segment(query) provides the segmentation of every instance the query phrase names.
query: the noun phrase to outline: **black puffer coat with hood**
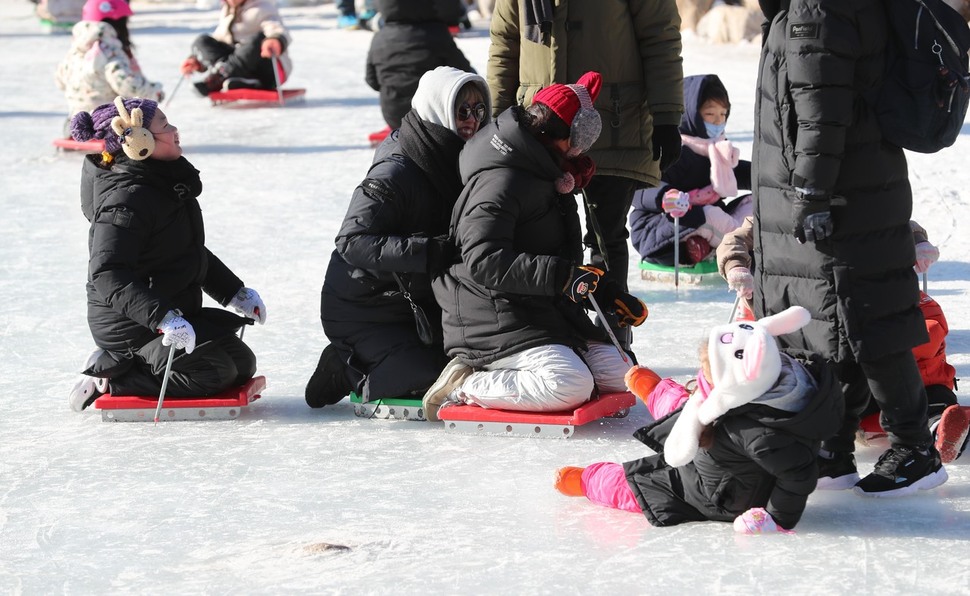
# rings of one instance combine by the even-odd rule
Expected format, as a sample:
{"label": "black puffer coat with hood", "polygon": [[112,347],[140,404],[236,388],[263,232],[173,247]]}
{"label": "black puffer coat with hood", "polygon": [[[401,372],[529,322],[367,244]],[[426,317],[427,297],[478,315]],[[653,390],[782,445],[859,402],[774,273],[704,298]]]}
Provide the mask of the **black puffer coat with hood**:
{"label": "black puffer coat with hood", "polygon": [[466,143],[458,162],[464,187],[452,214],[450,229],[462,259],[433,281],[434,294],[443,311],[444,342],[447,353],[472,366],[483,366],[498,359],[539,345],[558,344],[584,350],[587,341],[609,341],[604,331],[596,328],[583,308],[562,294],[573,267],[583,263],[582,235],[575,197],[557,193],[554,180],[563,174],[551,153],[520,125],[518,106],[508,109]]}
{"label": "black puffer coat with hood", "polygon": [[173,161],[148,160],[134,161],[120,154],[108,169],[99,166],[100,155],[86,157],[82,170],[81,205],[83,214],[90,223],[89,240],[89,266],[87,286],[88,322],[96,344],[101,348],[119,355],[130,355],[158,336],[157,326],[169,310],[179,309],[196,330],[198,344],[233,331],[245,323],[245,319],[223,310],[202,308],[202,291],[225,307],[244,283],[205,246],[205,235],[198,197],[202,190],[199,172],[183,157]]}

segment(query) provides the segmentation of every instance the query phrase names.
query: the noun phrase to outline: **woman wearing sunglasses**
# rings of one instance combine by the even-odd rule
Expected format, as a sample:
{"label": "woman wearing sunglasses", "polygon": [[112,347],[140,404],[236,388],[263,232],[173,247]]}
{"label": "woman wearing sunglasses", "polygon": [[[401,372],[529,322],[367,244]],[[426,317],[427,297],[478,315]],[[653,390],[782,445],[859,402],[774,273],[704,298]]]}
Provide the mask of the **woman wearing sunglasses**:
{"label": "woman wearing sunglasses", "polygon": [[424,73],[400,128],[380,145],[368,174],[354,192],[329,263],[321,295],[321,320],[330,344],[324,349],[304,395],[309,406],[316,408],[336,403],[353,390],[365,401],[424,394],[446,362],[442,342],[440,311],[431,290],[431,278],[450,263],[455,254],[446,236],[451,210],[462,188],[458,170],[458,156],[465,142],[487,121],[491,106],[487,86],[482,77],[445,66]]}
{"label": "woman wearing sunglasses", "polygon": [[[452,360],[422,399],[426,418],[436,421],[439,408],[458,403],[518,411],[569,411],[589,399],[595,388],[604,391],[624,391],[624,375],[629,367],[603,330],[594,325],[584,309],[603,272],[583,264],[582,231],[574,191],[584,187],[596,169],[584,154],[600,134],[601,120],[593,105],[602,83],[599,73],[589,72],[573,85],[554,84],[536,93],[531,107],[510,107],[471,139],[460,154],[459,167],[465,187],[452,213],[450,232],[461,255],[433,283],[434,294],[443,311],[444,345]],[[623,324],[638,325],[646,318],[646,307],[638,300],[601,283],[596,296],[603,310],[615,310]]]}

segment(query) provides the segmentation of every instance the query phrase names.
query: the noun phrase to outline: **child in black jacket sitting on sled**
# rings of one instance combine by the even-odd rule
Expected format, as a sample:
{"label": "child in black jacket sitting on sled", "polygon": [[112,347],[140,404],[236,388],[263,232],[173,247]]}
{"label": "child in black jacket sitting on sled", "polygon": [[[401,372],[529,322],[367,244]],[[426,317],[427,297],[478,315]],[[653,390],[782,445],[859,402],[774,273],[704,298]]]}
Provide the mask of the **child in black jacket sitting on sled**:
{"label": "child in black jacket sitting on sled", "polygon": [[166,395],[171,396],[212,396],[252,379],[257,365],[253,352],[234,334],[247,320],[221,309],[202,308],[202,292],[250,319],[265,323],[266,309],[256,290],[249,289],[204,244],[203,220],[198,198],[203,188],[198,171],[182,155],[178,130],[153,100],[119,98],[90,112],[79,112],[71,122],[75,141],[105,140],[105,152],[85,157],[81,181],[81,210],[90,224],[87,294],[89,328],[98,348],[90,356],[68,399],[72,410],[80,412],[109,389],[113,395],[158,396],[170,349],[175,349]]}

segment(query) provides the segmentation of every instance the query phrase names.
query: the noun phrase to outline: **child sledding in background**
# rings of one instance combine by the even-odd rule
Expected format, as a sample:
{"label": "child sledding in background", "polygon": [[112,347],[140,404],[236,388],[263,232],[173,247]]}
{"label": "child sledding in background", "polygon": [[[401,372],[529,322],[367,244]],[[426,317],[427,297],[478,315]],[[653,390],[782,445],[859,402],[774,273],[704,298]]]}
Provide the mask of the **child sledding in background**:
{"label": "child sledding in background", "polygon": [[751,185],[751,163],[739,158],[740,153],[724,136],[725,125],[730,113],[730,103],[726,89],[716,75],[696,75],[683,78],[685,110],[679,127],[684,148],[679,159],[663,174],[661,186],[635,192],[630,218],[631,241],[645,261],[670,266],[674,264],[675,217],[679,217],[680,264],[695,264],[708,256],[724,235],[738,227],[746,216],[752,214],[752,202],[749,194],[726,203],[726,198],[737,196],[739,189],[749,189]]}
{"label": "child sledding in background", "polygon": [[[293,70],[288,50],[290,38],[280,16],[275,0],[223,0],[219,22],[212,35],[201,35],[193,42],[192,55],[183,62],[180,70],[185,77],[195,72],[205,72],[205,77],[194,84],[196,89],[203,97],[215,91],[243,88],[274,89],[285,81]],[[274,73],[273,57],[277,59],[278,71]]]}
{"label": "child sledding in background", "polygon": [[[946,362],[945,343],[948,327],[941,306],[925,293],[921,293],[920,303],[930,340],[914,348],[913,352],[928,396],[928,422],[943,463],[949,463],[961,455],[965,448],[970,427],[970,408],[959,406],[954,391],[956,386],[955,369]],[[751,271],[752,263],[752,218],[748,217],[740,228],[726,236],[717,250],[718,268],[731,290],[738,292],[742,299],[742,310],[750,312],[754,281]],[[914,267],[917,273],[925,273],[939,258],[939,249],[929,242],[926,230],[912,219],[910,224],[916,249],[916,260]],[[852,466],[822,465],[819,489],[838,489],[851,488],[859,479],[852,459]],[[878,412],[878,407],[866,385],[859,396],[846,395],[848,409],[856,424],[864,417]],[[828,452],[824,452],[822,457],[827,459]]]}
{"label": "child sledding in background", "polygon": [[456,44],[448,28],[449,23],[457,22],[464,14],[464,7],[460,0],[378,0],[378,9],[384,24],[373,36],[366,60],[365,82],[373,89],[379,92],[381,109],[387,128],[371,135],[372,142],[379,142],[393,129],[400,128],[402,119],[411,107],[411,100],[424,73],[439,66],[449,66],[470,73],[476,72]]}
{"label": "child sledding in background", "polygon": [[[741,321],[712,328],[707,341],[698,387],[681,409],[636,432],[635,436],[658,454],[626,463],[596,463],[585,468],[569,467],[557,471],[556,487],[566,495],[586,497],[597,504],[645,514],[651,525],[666,526],[692,521],[734,521],[735,530],[742,533],[787,532],[798,523],[818,478],[817,455],[822,439],[835,433],[843,417],[843,400],[833,370],[818,360],[800,361],[780,352],[773,336],[793,332],[807,324],[811,317],[806,309],[796,306],[759,321]],[[647,368],[634,367],[628,377],[639,377],[637,370],[646,372],[648,390],[657,379]],[[629,386],[640,398],[645,398],[637,378]]]}
{"label": "child sledding in background", "polygon": [[[110,103],[118,95],[145,98],[160,101],[163,97],[162,84],[148,80],[142,73],[134,54],[128,27],[128,19],[133,13],[126,0],[88,0],[83,6],[82,21],[73,26],[71,47],[66,56],[58,66],[55,77],[57,85],[65,94],[68,104],[69,117],[81,111],[89,112],[103,104]],[[65,137],[70,137],[68,117]]]}

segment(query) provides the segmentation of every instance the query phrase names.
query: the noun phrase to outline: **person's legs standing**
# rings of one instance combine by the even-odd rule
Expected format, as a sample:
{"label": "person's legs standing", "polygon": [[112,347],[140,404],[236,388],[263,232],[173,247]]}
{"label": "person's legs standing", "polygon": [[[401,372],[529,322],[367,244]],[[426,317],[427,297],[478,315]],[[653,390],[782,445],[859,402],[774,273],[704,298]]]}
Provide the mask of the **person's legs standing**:
{"label": "person's legs standing", "polygon": [[857,493],[869,496],[895,496],[933,488],[945,482],[947,477],[927,424],[927,395],[912,352],[908,350],[874,360],[860,363],[873,397],[881,408],[880,423],[888,433],[891,446],[879,459],[873,472],[861,480],[855,487]]}
{"label": "person's legs standing", "polygon": [[[606,271],[604,280],[614,280],[621,292],[628,292],[629,252],[629,231],[627,227],[627,218],[633,199],[633,195],[639,184],[636,180],[614,176],[594,175],[585,191],[588,200],[587,211],[587,231],[584,237],[584,243],[591,247],[591,264]],[[619,328],[610,320],[611,325],[622,346],[628,349],[632,341],[632,334],[629,328]],[[597,239],[589,212],[591,208],[601,234],[601,239]],[[605,261],[600,245],[601,241],[606,250]]]}

